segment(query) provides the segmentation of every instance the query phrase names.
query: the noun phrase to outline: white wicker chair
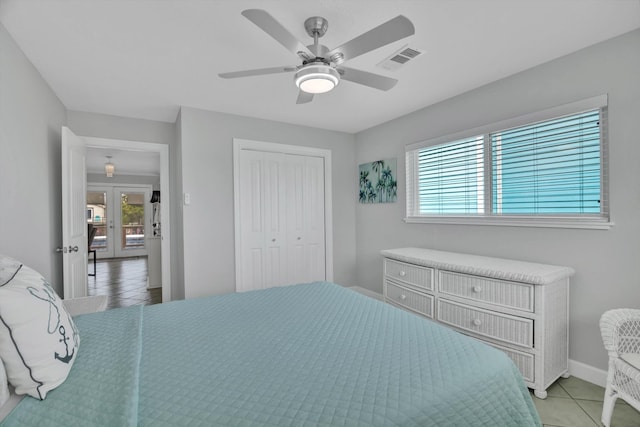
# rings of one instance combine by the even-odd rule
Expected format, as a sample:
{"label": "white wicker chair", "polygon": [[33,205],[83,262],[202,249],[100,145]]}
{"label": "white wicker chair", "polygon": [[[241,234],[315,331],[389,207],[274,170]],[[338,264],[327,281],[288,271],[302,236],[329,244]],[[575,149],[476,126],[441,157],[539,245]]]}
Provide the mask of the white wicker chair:
{"label": "white wicker chair", "polygon": [[609,363],[608,374],[603,406],[602,421],[605,426],[609,427],[614,406],[617,398],[621,398],[640,412],[640,309],[614,309],[604,313],[600,320],[600,327],[604,345],[609,355]]}

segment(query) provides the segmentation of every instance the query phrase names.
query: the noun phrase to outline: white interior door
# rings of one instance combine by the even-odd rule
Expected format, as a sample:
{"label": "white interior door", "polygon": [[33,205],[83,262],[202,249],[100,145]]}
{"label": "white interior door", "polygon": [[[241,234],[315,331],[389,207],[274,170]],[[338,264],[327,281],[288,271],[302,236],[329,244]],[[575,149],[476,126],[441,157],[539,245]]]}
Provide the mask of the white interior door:
{"label": "white interior door", "polygon": [[241,196],[239,200],[239,231],[242,256],[240,274],[237,278],[237,287],[239,291],[261,289],[284,284],[286,276],[286,255],[284,251],[286,243],[284,207],[284,180],[283,165],[279,154],[243,150],[239,160],[240,172],[238,186]]}
{"label": "white interior door", "polygon": [[288,283],[300,283],[326,280],[325,267],[325,250],[324,183],[324,162],[322,158],[309,156],[287,155],[286,203],[287,209],[287,217]]}
{"label": "white interior door", "polygon": [[63,239],[61,251],[63,258],[63,291],[65,299],[84,297],[87,292],[87,260],[88,256],[87,241],[86,192],[86,150],[84,142],[67,127],[62,127],[62,229]]}
{"label": "white interior door", "polygon": [[262,192],[262,209],[264,213],[265,232],[263,244],[265,248],[264,287],[280,286],[286,283],[287,279],[286,262],[286,213],[285,206],[286,199],[284,186],[286,165],[283,161],[283,156],[276,153],[260,153],[263,155],[264,173]]}
{"label": "white interior door", "polygon": [[326,247],[325,197],[325,159],[322,157],[245,149],[236,151],[236,289],[240,291],[314,281],[327,280]]}

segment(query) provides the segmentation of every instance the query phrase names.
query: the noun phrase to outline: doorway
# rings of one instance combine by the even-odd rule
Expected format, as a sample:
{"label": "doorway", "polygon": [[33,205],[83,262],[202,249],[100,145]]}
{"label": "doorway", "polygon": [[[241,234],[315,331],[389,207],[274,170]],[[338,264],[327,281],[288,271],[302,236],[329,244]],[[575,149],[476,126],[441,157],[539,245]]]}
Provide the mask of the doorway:
{"label": "doorway", "polygon": [[119,258],[149,255],[147,244],[147,234],[151,227],[151,206],[150,202],[152,186],[116,186],[88,183],[87,192],[87,223],[92,224],[96,231],[90,248],[96,251],[97,258]]}
{"label": "doorway", "polygon": [[[151,217],[155,212],[158,218],[162,218],[162,234],[153,234],[153,253],[159,253],[157,266],[149,266],[149,273],[157,271],[161,288],[162,302],[171,301],[171,229],[170,208],[171,196],[169,190],[169,148],[167,144],[150,143],[135,141],[109,139],[90,137],[81,137],[89,153],[94,150],[111,152],[120,151],[124,153],[122,161],[115,162],[115,158],[111,159],[115,166],[115,173],[112,179],[114,183],[111,187],[130,188],[134,193],[139,192],[145,193],[144,198],[145,207],[144,220],[144,226],[134,231],[138,233],[129,232],[129,235],[139,235],[127,238],[126,234],[118,240],[117,236],[112,236],[111,241],[121,247],[125,245],[124,256],[132,256],[138,254],[148,253],[149,247],[142,248],[134,246],[140,244],[140,231],[144,230],[145,236],[154,230],[151,225]],[[159,155],[159,183],[153,185],[153,190],[158,189],[158,194],[162,194],[162,203],[155,203],[154,206],[159,213],[153,210],[150,203],[152,193],[150,185],[137,186],[123,182],[126,162],[145,153]],[[98,184],[105,187],[104,170],[105,158],[98,156],[96,162],[97,174],[102,176]],[[116,218],[115,210],[110,216],[115,222]],[[87,172],[90,172],[90,163],[87,162]],[[145,239],[145,245],[149,246],[149,239]],[[120,193],[120,203],[122,203],[122,193]],[[135,201],[126,196],[128,201]],[[107,205],[104,199],[102,204]]]}

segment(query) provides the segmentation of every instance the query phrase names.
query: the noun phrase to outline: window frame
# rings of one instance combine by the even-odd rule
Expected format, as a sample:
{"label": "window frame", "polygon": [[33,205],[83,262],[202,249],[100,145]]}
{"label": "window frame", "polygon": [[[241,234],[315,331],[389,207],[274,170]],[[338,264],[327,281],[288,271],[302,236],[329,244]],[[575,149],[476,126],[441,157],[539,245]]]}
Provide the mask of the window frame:
{"label": "window frame", "polygon": [[[497,122],[456,133],[405,145],[406,188],[406,223],[418,223],[509,226],[526,227],[608,229],[614,225],[612,221],[609,200],[608,131],[608,98],[605,94]],[[602,205],[601,212],[596,214],[496,214],[491,211],[491,179],[491,154],[487,148],[492,134],[519,127],[552,120],[579,113],[600,109],[600,163],[601,201]],[[418,154],[421,149],[469,138],[483,135],[485,140],[484,169],[489,169],[485,174],[485,209],[483,214],[434,214],[424,215],[416,214],[418,208]]]}

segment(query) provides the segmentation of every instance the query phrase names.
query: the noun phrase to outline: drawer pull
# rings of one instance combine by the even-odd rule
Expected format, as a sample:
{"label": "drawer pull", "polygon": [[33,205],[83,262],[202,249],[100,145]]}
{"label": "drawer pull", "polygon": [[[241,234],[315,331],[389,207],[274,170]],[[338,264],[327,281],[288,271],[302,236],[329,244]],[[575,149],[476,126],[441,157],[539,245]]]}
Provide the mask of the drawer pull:
{"label": "drawer pull", "polygon": [[475,293],[480,293],[482,291],[482,287],[478,285],[474,285],[476,286],[473,286],[472,291]]}
{"label": "drawer pull", "polygon": [[402,277],[406,276],[406,272],[404,271],[400,271],[399,274],[400,277]]}
{"label": "drawer pull", "polygon": [[480,326],[482,323],[483,322],[479,319],[474,319],[472,323],[473,323],[474,326]]}
{"label": "drawer pull", "polygon": [[400,299],[404,301],[407,297],[405,294],[401,294],[400,297]]}

